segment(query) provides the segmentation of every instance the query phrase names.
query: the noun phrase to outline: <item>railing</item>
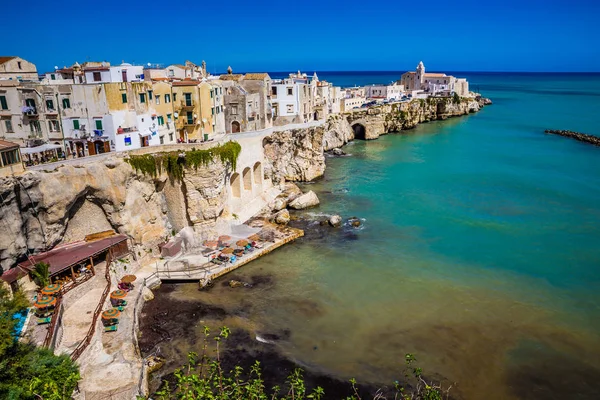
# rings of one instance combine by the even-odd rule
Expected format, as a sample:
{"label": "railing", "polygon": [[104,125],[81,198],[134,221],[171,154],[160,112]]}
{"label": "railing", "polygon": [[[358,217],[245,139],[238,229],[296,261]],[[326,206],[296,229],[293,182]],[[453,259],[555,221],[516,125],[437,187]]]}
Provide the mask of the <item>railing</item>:
{"label": "railing", "polygon": [[126,128],[122,128],[122,133],[128,133],[135,132],[137,131],[137,127],[128,127]]}
{"label": "railing", "polygon": [[186,100],[184,99],[180,101],[180,107],[183,108],[189,108],[194,107],[194,103],[193,100]]}
{"label": "railing", "polygon": [[[134,311],[131,336],[134,342],[134,345],[136,352],[141,359],[142,357],[137,337],[136,332],[139,326],[139,313],[141,312],[140,303],[142,303],[143,295],[143,291],[147,286],[147,281],[154,277],[158,277],[156,273],[152,273],[152,274],[145,278],[144,279],[141,286],[136,299],[134,306]],[[144,384],[146,373],[146,364],[143,359],[140,374],[138,385],[138,393],[141,397],[146,395],[146,388]]]}
{"label": "railing", "polygon": [[62,296],[57,297],[57,304],[55,308],[57,311],[53,313],[50,325],[43,343],[43,347],[51,347],[52,339],[55,335],[57,328],[60,327],[60,323],[62,320],[62,315],[64,311],[64,307],[62,305]]}
{"label": "railing", "polygon": [[111,286],[110,269],[110,265],[112,262],[112,253],[113,252],[109,251],[106,260],[106,268],[105,277],[107,281],[107,284],[103,292],[100,300],[94,312],[93,319],[89,329],[83,341],[76,348],[71,355],[71,359],[75,361],[80,357],[90,343],[93,336],[96,330],[96,326],[98,318],[104,306],[107,297],[110,291]]}

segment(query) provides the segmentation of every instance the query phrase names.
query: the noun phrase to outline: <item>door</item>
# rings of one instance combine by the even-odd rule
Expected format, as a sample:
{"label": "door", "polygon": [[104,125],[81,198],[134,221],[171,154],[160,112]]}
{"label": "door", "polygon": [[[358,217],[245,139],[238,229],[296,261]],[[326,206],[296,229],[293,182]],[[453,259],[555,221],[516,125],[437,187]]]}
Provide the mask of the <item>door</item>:
{"label": "door", "polygon": [[122,70],[122,80],[123,82],[127,82],[127,72],[126,70]]}
{"label": "door", "polygon": [[94,142],[90,141],[87,142],[88,151],[89,155],[96,155],[95,148]]}
{"label": "door", "polygon": [[104,141],[104,152],[106,153],[110,152],[111,148],[110,150],[110,144],[107,140],[105,143]]}
{"label": "door", "polygon": [[189,107],[190,106],[192,106],[192,100],[191,93],[186,93],[184,94],[185,98],[185,105]]}
{"label": "door", "polygon": [[237,121],[233,121],[232,123],[231,132],[234,133],[239,133],[240,131],[240,123]]}

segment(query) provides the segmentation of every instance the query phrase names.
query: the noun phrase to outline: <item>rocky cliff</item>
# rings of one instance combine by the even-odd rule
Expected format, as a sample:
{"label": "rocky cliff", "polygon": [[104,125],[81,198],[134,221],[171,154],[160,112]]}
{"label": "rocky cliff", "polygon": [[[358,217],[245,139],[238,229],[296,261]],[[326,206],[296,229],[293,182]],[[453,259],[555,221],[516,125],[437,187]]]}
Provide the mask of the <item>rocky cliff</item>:
{"label": "rocky cliff", "polygon": [[398,103],[356,110],[340,115],[333,115],[321,126],[303,129],[296,129],[276,132],[263,140],[265,155],[271,164],[268,169],[272,175],[273,182],[290,181],[309,181],[322,176],[325,170],[325,161],[324,152],[341,147],[356,138],[365,139],[376,139],[381,135],[413,128],[420,123],[436,120],[441,120],[456,116],[465,115],[479,111],[485,104],[492,104],[488,99],[478,98],[431,98],[429,99],[416,99],[410,102]]}
{"label": "rocky cliff", "polygon": [[59,243],[83,239],[86,234],[111,229],[128,235],[140,252],[152,249],[185,226],[192,226],[199,234],[208,233],[214,227],[225,206],[227,197],[226,168],[220,161],[213,162],[207,167],[188,171],[181,182],[173,181],[164,175],[156,179],[136,174],[122,156],[116,155],[106,160],[91,162],[78,166],[62,166],[52,171],[31,171],[19,176],[0,179],[0,216],[3,233],[0,237],[0,266],[5,269],[13,265],[27,253],[51,248]]}

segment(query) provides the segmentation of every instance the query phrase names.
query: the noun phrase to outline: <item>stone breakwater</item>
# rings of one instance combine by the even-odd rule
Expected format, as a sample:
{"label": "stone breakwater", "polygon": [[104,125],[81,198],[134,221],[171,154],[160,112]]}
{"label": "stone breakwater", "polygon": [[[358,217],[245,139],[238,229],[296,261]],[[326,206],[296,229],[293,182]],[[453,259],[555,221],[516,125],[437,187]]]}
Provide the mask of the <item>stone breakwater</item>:
{"label": "stone breakwater", "polygon": [[544,132],[548,134],[553,134],[574,139],[583,142],[591,144],[596,146],[600,146],[600,137],[592,135],[581,133],[576,132],[568,130],[554,130],[548,129]]}

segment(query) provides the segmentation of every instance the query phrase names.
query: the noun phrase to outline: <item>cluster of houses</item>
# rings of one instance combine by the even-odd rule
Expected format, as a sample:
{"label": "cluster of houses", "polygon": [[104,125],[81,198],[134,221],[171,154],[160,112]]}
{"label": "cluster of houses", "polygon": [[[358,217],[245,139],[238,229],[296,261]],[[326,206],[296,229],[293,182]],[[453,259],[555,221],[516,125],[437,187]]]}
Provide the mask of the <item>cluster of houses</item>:
{"label": "cluster of houses", "polygon": [[225,134],[253,131],[290,124],[325,119],[329,114],[343,113],[372,101],[394,101],[403,98],[458,93],[461,97],[469,94],[467,80],[444,75],[426,73],[422,62],[415,71],[403,74],[400,80],[394,84],[341,89],[313,75],[297,72],[284,79],[273,79],[266,73],[234,74],[230,67],[224,75],[212,75],[207,72],[205,63],[197,65],[189,61],[164,67],[135,65],[124,63],[116,66],[106,62],[88,62],[60,68],[40,76],[35,65],[19,57],[0,57],[0,169],[13,174],[20,164],[27,165],[117,151],[126,151],[148,146],[208,141]]}

